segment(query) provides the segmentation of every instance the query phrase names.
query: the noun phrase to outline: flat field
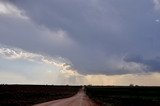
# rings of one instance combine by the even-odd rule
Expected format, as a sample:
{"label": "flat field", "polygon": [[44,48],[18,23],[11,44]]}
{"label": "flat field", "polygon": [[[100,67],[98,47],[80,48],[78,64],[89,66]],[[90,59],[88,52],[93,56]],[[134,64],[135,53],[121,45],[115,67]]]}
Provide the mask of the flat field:
{"label": "flat field", "polygon": [[87,86],[85,87],[86,93],[91,99],[95,101],[102,106],[160,106],[160,87],[155,87],[137,86],[132,87],[128,86]]}
{"label": "flat field", "polygon": [[34,104],[45,102],[53,100],[57,100],[58,99],[70,97],[74,95],[78,92],[81,87],[79,86],[61,86],[43,85],[0,85],[0,106],[30,106]]}
{"label": "flat field", "polygon": [[[84,90],[85,92],[89,97],[91,99],[101,106],[160,106],[160,87],[156,87],[138,86],[85,86]],[[83,86],[63,86],[43,85],[0,85],[0,106],[31,106],[31,105],[45,102],[64,98],[70,97],[76,94],[82,87]]]}

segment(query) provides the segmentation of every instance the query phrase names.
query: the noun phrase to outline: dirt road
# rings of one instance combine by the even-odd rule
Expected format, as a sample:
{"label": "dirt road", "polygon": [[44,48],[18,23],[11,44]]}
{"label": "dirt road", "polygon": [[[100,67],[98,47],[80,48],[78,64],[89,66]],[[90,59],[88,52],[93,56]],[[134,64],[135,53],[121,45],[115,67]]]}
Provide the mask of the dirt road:
{"label": "dirt road", "polygon": [[91,101],[85,93],[83,89],[81,90],[75,95],[69,98],[61,99],[47,102],[35,105],[33,106],[98,106],[96,104]]}

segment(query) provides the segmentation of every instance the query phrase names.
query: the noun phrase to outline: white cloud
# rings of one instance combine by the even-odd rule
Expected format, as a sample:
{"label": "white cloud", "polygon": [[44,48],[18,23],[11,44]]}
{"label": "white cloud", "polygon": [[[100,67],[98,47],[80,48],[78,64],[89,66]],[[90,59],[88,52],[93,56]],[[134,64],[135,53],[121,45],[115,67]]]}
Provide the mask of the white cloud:
{"label": "white cloud", "polygon": [[155,20],[156,23],[160,23],[160,20],[158,19]]}
{"label": "white cloud", "polygon": [[[82,77],[72,66],[72,63],[66,59],[61,57],[52,57],[46,56],[39,54],[28,52],[18,48],[9,47],[5,46],[5,47],[1,45],[0,50],[0,61],[2,58],[7,60],[8,61],[13,61],[14,63],[10,63],[7,65],[12,65],[8,68],[5,65],[5,72],[4,69],[0,68],[0,72],[2,76],[0,76],[1,81],[0,83],[4,83],[6,79],[6,83],[14,83],[16,80],[18,84],[22,82],[17,80],[20,79],[18,78],[22,79],[23,84],[24,83],[33,83],[35,82],[39,84],[77,84],[79,81],[79,85],[80,83],[79,78]],[[16,63],[17,61],[22,62],[28,61],[31,64],[24,64],[22,68],[18,68],[22,66],[18,66],[10,67]],[[13,76],[11,78],[7,77],[7,72],[9,76]],[[4,64],[2,59],[1,64]],[[29,67],[29,70],[24,68]]]}
{"label": "white cloud", "polygon": [[154,6],[154,7],[156,10],[160,10],[160,0],[153,0]]}
{"label": "white cloud", "polygon": [[75,42],[71,39],[66,31],[62,29],[57,29],[51,30],[44,26],[39,26],[37,27],[40,32],[40,34],[43,40],[44,39],[45,39],[49,42],[53,43],[58,46],[63,46],[64,47],[69,46],[75,44]]}
{"label": "white cloud", "polygon": [[148,68],[148,66],[144,64],[140,63],[132,62],[128,62],[124,60],[124,56],[123,55],[121,59],[121,56],[117,57],[119,56],[114,56],[110,58],[108,62],[108,67],[112,70],[116,70],[116,73],[124,74],[128,74],[126,73],[131,74],[146,73],[146,71]]}
{"label": "white cloud", "polygon": [[21,49],[8,47],[0,47],[0,56],[7,59],[23,59],[29,61],[41,63],[55,65],[53,66],[59,67],[60,70],[64,73],[66,73],[72,75],[72,74],[77,72],[74,70],[73,69],[71,65],[72,65],[72,63],[66,59],[61,57],[52,57],[46,56],[39,54],[28,52]]}
{"label": "white cloud", "polygon": [[145,71],[147,68],[147,66],[143,64],[139,63],[131,62],[120,61],[119,63],[115,64],[115,68],[116,66],[117,70],[121,70],[128,71],[128,73],[141,73],[145,72]]}
{"label": "white cloud", "polygon": [[[160,74],[158,73],[151,73],[143,74],[145,73],[136,74],[114,75],[105,75],[101,74],[97,75],[87,74],[89,75],[83,75],[79,73],[74,69],[73,68],[70,62],[70,60],[67,64],[67,60],[61,57],[50,57],[39,54],[28,52],[21,49],[1,46],[0,49],[0,60],[2,59],[2,58],[7,60],[8,61],[12,61],[13,63],[6,64],[10,67],[8,70],[3,70],[1,66],[0,71],[0,83],[15,84],[13,83],[20,84],[65,84],[76,85],[82,84],[89,85],[87,84],[98,85],[128,85],[131,83],[139,85],[160,85]],[[118,66],[115,62],[114,65],[115,67],[120,68],[124,67],[128,70],[143,71],[140,69],[142,69],[140,65],[136,64],[130,64],[122,62]],[[27,61],[31,62],[31,64],[24,66],[20,71],[17,67],[22,67],[20,66],[16,66],[16,67],[18,71],[14,71],[14,70],[12,66],[13,65],[18,61],[22,62]],[[4,65],[3,60],[0,63]],[[55,67],[59,67],[57,69],[53,68]],[[30,67],[28,69],[24,69],[28,67]],[[20,61],[23,59],[25,61]],[[33,64],[33,63],[37,63],[38,64]],[[8,66],[3,65],[6,67]],[[18,65],[20,65],[19,62]]]}
{"label": "white cloud", "polygon": [[14,5],[8,2],[4,1],[0,1],[0,15],[9,15],[14,16],[20,18],[27,19],[29,18],[25,15],[24,11],[23,11],[19,9]]}

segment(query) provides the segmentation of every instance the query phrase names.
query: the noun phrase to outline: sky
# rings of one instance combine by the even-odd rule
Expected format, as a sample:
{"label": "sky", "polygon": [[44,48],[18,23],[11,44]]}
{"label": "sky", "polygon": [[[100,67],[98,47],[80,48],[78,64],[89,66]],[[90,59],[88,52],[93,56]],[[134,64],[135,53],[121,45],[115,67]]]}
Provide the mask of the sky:
{"label": "sky", "polygon": [[84,84],[101,85],[127,85],[131,84],[144,85],[148,85],[150,86],[155,85],[160,86],[160,41],[159,43],[160,35],[160,0],[66,0],[0,0],[0,84],[48,84],[59,85],[63,84],[74,85]]}

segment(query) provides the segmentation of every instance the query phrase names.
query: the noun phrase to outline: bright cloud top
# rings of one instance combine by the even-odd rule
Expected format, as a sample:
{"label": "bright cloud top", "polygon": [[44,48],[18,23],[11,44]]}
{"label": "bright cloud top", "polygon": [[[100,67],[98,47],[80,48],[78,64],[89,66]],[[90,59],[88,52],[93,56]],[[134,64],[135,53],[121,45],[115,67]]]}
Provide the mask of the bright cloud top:
{"label": "bright cloud top", "polygon": [[[48,78],[47,83],[49,80],[49,82],[54,84],[55,83],[52,79],[51,81],[52,78],[56,80],[58,80],[59,83],[67,84],[67,82],[61,82],[62,78],[63,79],[67,80],[69,78],[75,76],[79,76],[79,75],[76,70],[73,69],[70,62],[67,60],[61,57],[57,57],[53,58],[45,56],[38,54],[33,53],[24,51],[24,50],[16,48],[2,47],[0,49],[0,59],[3,64],[6,62],[14,65],[18,65],[19,62],[24,62],[24,64],[22,63],[21,65],[23,66],[15,66],[15,67],[11,65],[10,67],[0,68],[0,73],[2,73],[2,75],[7,71],[8,74],[15,74],[13,73],[12,73],[15,69],[15,73],[19,73],[23,73],[24,74],[23,70],[28,72],[29,70],[30,72],[29,77],[34,73],[33,77],[37,78],[37,76],[44,76],[41,78],[45,77],[47,80]],[[47,81],[43,79],[42,79],[42,81]],[[69,82],[73,84],[75,83],[73,82]],[[11,71],[12,69],[12,72],[8,72],[9,71]],[[49,78],[46,77],[49,75]],[[58,76],[61,76],[59,79]],[[12,82],[12,80],[8,81],[11,82]],[[28,70],[24,69],[27,68]],[[18,75],[17,78],[19,78]],[[1,75],[0,77],[2,77]],[[66,79],[64,78],[68,78]],[[31,65],[32,64],[34,65]],[[20,69],[22,70],[19,70]]]}
{"label": "bright cloud top", "polygon": [[62,66],[66,67],[70,67],[66,64],[70,64],[68,63],[63,63],[68,61],[64,61],[66,60],[60,57],[55,58],[55,59],[48,57],[46,57],[42,55],[33,53],[27,52],[21,49],[13,48],[1,47],[0,50],[0,55],[5,58],[10,59],[24,59],[29,61],[38,62],[49,64],[51,64],[58,67],[64,67]]}

